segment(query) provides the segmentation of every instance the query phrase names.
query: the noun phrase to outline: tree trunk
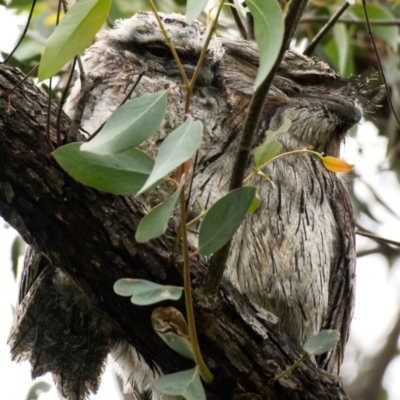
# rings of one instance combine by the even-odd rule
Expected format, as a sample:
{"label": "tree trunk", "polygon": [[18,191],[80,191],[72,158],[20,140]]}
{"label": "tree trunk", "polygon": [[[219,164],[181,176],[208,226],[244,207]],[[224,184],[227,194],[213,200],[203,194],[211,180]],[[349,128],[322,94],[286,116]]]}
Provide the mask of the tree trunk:
{"label": "tree trunk", "polygon": [[[120,333],[131,343],[150,365],[158,364],[165,374],[191,368],[194,364],[171,351],[153,331],[150,319],[152,310],[157,306],[138,307],[113,292],[113,283],[122,277],[142,278],[163,284],[182,285],[182,265],[171,259],[171,243],[165,236],[141,245],[135,242],[134,236],[137,225],[143,215],[144,207],[139,196],[134,198],[106,194],[81,185],[68,176],[52,158],[46,135],[47,95],[28,80],[22,83],[9,95],[10,90],[24,78],[20,73],[11,67],[0,65],[0,213],[37,252],[43,253],[54,266],[65,270],[74,281],[118,327]],[[311,360],[307,360],[294,371],[274,384],[272,378],[285,369],[300,357],[301,353],[278,328],[276,317],[252,303],[224,280],[214,304],[207,304],[200,290],[207,266],[203,259],[195,258],[191,264],[197,329],[204,357],[215,378],[213,385],[206,387],[207,399],[230,399],[243,393],[260,394],[262,399],[347,399],[343,390],[321,373]],[[50,123],[50,136],[55,139],[57,106],[52,105]],[[64,115],[61,122],[61,134],[67,133],[70,120]],[[170,303],[184,313],[184,302]],[[252,394],[248,398],[257,398]]]}

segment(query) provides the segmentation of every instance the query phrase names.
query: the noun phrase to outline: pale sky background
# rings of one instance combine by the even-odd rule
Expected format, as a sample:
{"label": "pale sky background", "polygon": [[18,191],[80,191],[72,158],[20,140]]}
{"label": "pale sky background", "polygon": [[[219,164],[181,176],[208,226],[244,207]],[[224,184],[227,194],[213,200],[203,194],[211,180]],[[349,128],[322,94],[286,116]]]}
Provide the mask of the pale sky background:
{"label": "pale sky background", "polygon": [[[400,263],[395,264],[389,272],[385,259],[378,255],[359,258],[357,265],[357,291],[356,306],[350,341],[364,354],[373,354],[379,347],[391,327],[400,307]],[[13,315],[12,309],[17,297],[17,286],[11,271],[11,245],[17,233],[0,219],[0,372],[2,393],[14,400],[25,400],[31,384],[30,373],[30,366],[27,362],[19,365],[10,361],[9,349],[6,342]],[[400,186],[393,172],[376,172],[385,168],[386,139],[378,136],[373,124],[361,123],[356,139],[348,139],[344,155],[345,161],[356,165],[356,172],[362,176],[396,212],[400,215]],[[20,32],[19,26],[25,24],[26,16],[13,16],[11,12],[6,12],[4,7],[0,6],[0,51],[10,51]],[[400,219],[390,214],[377,203],[373,210],[380,223],[374,226],[361,222],[377,234],[390,239],[400,241]],[[397,356],[390,365],[384,377],[384,386],[389,392],[390,400],[400,400],[400,356]],[[116,379],[109,367],[105,375],[98,395],[89,397],[93,400],[122,400],[122,396],[118,395]],[[357,183],[355,189],[365,202],[369,203],[374,201],[371,194],[362,183]],[[370,240],[357,236],[358,248],[369,248],[375,246]],[[41,395],[39,400],[57,400],[56,392],[54,388],[49,392]],[[345,363],[343,367],[351,376],[349,365]],[[51,383],[51,378],[47,377],[43,379]]]}

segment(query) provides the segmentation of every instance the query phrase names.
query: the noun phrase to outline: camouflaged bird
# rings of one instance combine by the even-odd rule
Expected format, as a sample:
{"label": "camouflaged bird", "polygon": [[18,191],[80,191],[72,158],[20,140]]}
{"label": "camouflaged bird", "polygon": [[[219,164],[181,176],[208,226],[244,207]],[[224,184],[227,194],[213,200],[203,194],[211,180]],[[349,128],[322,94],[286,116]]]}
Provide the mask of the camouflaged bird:
{"label": "camouflaged bird", "polygon": [[[268,179],[253,178],[249,183],[258,188],[261,200],[259,208],[244,221],[234,237],[224,275],[253,301],[277,316],[282,329],[298,347],[322,329],[337,329],[342,337],[334,349],[317,360],[320,367],[333,374],[338,374],[348,336],[354,302],[355,258],[354,225],[351,203],[343,183],[337,175],[325,169],[319,160],[308,154],[297,154],[280,158],[264,169]],[[28,261],[25,266],[21,300],[9,338],[13,358],[31,360],[33,377],[51,370],[61,398],[84,399],[90,391],[96,391],[107,353],[111,353],[127,391],[147,394],[152,400],[169,398],[152,387],[157,373],[149,368],[131,345],[122,340],[115,340],[110,316],[105,316],[72,282],[64,272],[47,265],[38,268]],[[140,74],[144,73],[131,97],[137,97],[169,88],[167,112],[159,130],[141,146],[153,156],[164,138],[183,121],[185,92],[178,69],[155,17],[150,13],[141,12],[129,19],[119,21],[114,29],[102,31],[83,57],[83,64],[88,78],[93,82],[83,115],[82,128],[91,135],[117,109]],[[266,130],[278,130],[286,117],[292,121],[290,129],[277,137],[284,152],[312,146],[315,151],[337,157],[348,130],[361,119],[362,111],[372,108],[380,90],[363,77],[342,78],[322,61],[302,55],[294,51],[287,51],[265,101],[254,147],[265,141]],[[227,192],[240,134],[249,107],[258,66],[258,51],[255,43],[243,40],[220,38],[213,35],[193,92],[190,114],[203,123],[203,140],[197,156],[189,207],[195,213],[197,200],[206,209]],[[199,22],[187,24],[183,16],[175,14],[159,14],[189,77],[193,74],[204,42],[206,27]],[[64,110],[72,116],[80,95],[80,84],[77,80]],[[248,172],[255,166],[249,161]]]}

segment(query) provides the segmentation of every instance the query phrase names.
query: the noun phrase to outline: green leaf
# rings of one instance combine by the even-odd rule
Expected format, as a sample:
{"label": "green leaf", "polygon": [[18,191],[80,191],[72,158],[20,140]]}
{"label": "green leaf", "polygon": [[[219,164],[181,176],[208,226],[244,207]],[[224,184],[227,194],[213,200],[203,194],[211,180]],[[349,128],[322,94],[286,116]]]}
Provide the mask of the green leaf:
{"label": "green leaf", "polygon": [[166,344],[173,350],[184,357],[189,359],[194,360],[193,348],[190,342],[187,338],[180,336],[176,336],[173,340],[169,341],[165,340],[165,338],[159,335]]}
{"label": "green leaf", "polygon": [[51,385],[44,381],[37,381],[30,387],[26,400],[36,400],[40,398],[41,394],[47,392],[51,389]]}
{"label": "green leaf", "polygon": [[152,239],[160,236],[165,233],[168,226],[168,222],[173,211],[175,205],[183,186],[184,181],[183,179],[179,187],[175,192],[175,193],[162,203],[153,208],[140,222],[135,235],[136,242],[142,243]]}
{"label": "green leaf", "polygon": [[307,352],[314,355],[318,355],[323,354],[330,350],[336,345],[340,338],[340,333],[336,330],[322,330],[317,334],[308,339],[303,345],[303,349]]}
{"label": "green leaf", "polygon": [[186,9],[186,21],[190,24],[200,15],[206,5],[208,1],[209,0],[187,0]]}
{"label": "green leaf", "polygon": [[12,244],[11,250],[12,270],[15,280],[17,277],[18,262],[19,256],[24,255],[26,246],[25,243],[20,236],[17,236],[14,240]]}
{"label": "green leaf", "polygon": [[140,144],[154,133],[160,125],[163,119],[167,106],[167,96],[166,91],[162,91],[130,100],[119,108],[113,113],[99,133],[91,140],[82,144],[81,150],[99,154],[116,154],[127,150]]}
{"label": "green leaf", "polygon": [[112,0],[111,3],[111,5],[108,17],[113,23],[114,26],[114,24],[117,19],[122,19],[127,17],[126,13],[122,10],[119,4],[118,0]]}
{"label": "green leaf", "polygon": [[167,175],[173,170],[186,161],[194,154],[200,143],[202,134],[202,122],[193,120],[190,116],[186,121],[180,126],[169,134],[160,147],[156,158],[154,167],[148,179],[142,188],[139,193],[143,192],[152,186]]}
{"label": "green leaf", "polygon": [[246,215],[255,195],[256,187],[242,187],[232,191],[217,201],[207,212],[200,227],[199,236],[199,253],[203,255],[208,255],[214,253],[229,241],[239,227]]}
{"label": "green leaf", "polygon": [[153,159],[137,149],[133,148],[116,155],[99,155],[89,152],[80,150],[82,143],[73,143],[61,147],[54,151],[52,154],[58,163],[71,177],[80,182],[96,189],[115,194],[124,195],[132,195],[137,193],[146,181],[153,167],[154,163]]}
{"label": "green leaf", "polygon": [[258,208],[261,202],[261,198],[260,197],[258,188],[257,188],[253,199],[246,213],[246,215],[249,215],[255,212]]}
{"label": "green leaf", "polygon": [[352,46],[348,29],[344,24],[335,24],[333,28],[333,34],[337,48],[339,72],[341,76],[347,77],[351,76],[353,72],[353,55]]}
{"label": "green leaf", "polygon": [[[32,1],[30,0],[12,0],[8,5],[9,8],[16,8],[20,10],[27,8],[32,6]],[[6,6],[6,2],[2,5]]]}
{"label": "green leaf", "polygon": [[[372,25],[371,28],[372,32],[388,43],[392,47],[395,52],[397,48],[398,38],[398,26],[384,26]],[[378,19],[389,20],[395,20],[395,18],[388,8],[377,4],[367,4],[367,10],[368,16],[370,20]],[[349,12],[355,13],[355,16],[362,20],[366,19],[365,18],[363,8],[361,4],[356,4],[349,7]]]}
{"label": "green leaf", "polygon": [[206,400],[205,392],[200,378],[199,373],[197,367],[192,369],[162,376],[158,378],[155,382],[155,386],[162,392],[166,394],[172,395],[183,396],[187,400]]}
{"label": "green leaf", "polygon": [[290,128],[291,124],[291,119],[285,118],[282,124],[277,131],[273,131],[269,130],[266,133],[266,140],[259,146],[255,148],[254,152],[255,162],[257,167],[261,166],[280,153],[282,146],[276,139],[281,133],[287,132]]}
{"label": "green leaf", "polygon": [[167,300],[179,300],[182,295],[183,288],[174,286],[160,285],[153,282],[141,279],[123,278],[115,282],[114,287],[114,292],[121,296],[131,297],[131,302],[136,305],[148,305]]}
{"label": "green leaf", "polygon": [[254,85],[254,91],[258,88],[265,79],[271,70],[279,54],[283,38],[284,30],[284,23],[281,8],[276,0],[246,0],[246,4],[250,10],[254,20],[254,24],[255,36],[260,55],[260,65]]}
{"label": "green leaf", "polygon": [[186,321],[180,311],[173,307],[158,307],[153,311],[151,319],[153,328],[160,338],[172,349],[181,355],[189,359],[194,360],[193,349],[189,337],[189,329]]}
{"label": "green leaf", "polygon": [[45,49],[40,63],[38,75],[40,81],[52,76],[60,70],[66,63],[88,47],[91,43],[95,35],[102,26],[106,19],[110,8],[111,0],[80,0],[74,4],[66,15],[61,21],[47,41]]}

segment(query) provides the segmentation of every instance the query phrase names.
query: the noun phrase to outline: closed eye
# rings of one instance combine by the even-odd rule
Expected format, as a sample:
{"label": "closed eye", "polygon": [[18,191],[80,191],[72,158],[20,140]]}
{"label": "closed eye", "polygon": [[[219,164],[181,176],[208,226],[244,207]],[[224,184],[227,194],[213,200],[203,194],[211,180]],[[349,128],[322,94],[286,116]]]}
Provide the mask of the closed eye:
{"label": "closed eye", "polygon": [[290,79],[297,83],[301,85],[307,86],[308,85],[316,85],[320,84],[325,83],[329,80],[333,80],[335,78],[332,76],[327,75],[329,74],[319,73],[315,73],[311,72],[309,73],[305,72],[303,73],[299,73],[289,76]]}
{"label": "closed eye", "polygon": [[161,46],[150,46],[146,48],[147,52],[151,54],[153,56],[159,58],[168,58],[172,56],[172,55],[169,48]]}

